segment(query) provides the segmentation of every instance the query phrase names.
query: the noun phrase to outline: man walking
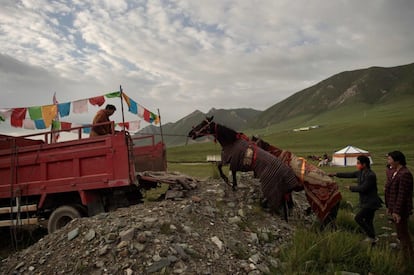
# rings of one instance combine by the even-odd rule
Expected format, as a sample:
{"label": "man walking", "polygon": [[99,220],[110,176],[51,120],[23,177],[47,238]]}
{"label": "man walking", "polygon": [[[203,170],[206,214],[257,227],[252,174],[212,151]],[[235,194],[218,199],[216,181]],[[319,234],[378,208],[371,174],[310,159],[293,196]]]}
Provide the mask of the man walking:
{"label": "man walking", "polygon": [[347,186],[350,191],[359,193],[359,199],[360,211],[355,215],[355,220],[367,235],[368,237],[367,241],[370,241],[373,246],[377,241],[375,235],[375,231],[373,223],[376,209],[377,211],[381,206],[382,202],[378,195],[377,188],[377,181],[376,174],[370,169],[370,159],[366,156],[361,155],[357,157],[357,171],[346,173],[332,173],[328,176],[335,176],[339,178],[357,178],[359,183],[355,186]]}

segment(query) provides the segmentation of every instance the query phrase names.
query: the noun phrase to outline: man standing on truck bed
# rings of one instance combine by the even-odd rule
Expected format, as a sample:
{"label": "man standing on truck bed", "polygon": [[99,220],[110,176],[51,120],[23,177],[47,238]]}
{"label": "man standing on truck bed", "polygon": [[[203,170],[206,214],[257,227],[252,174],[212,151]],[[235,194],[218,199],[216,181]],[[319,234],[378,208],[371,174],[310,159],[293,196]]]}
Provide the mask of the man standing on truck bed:
{"label": "man standing on truck bed", "polygon": [[[110,122],[109,116],[110,117],[116,111],[116,107],[113,105],[109,104],[103,109],[98,111],[93,120],[93,125],[97,124],[101,123]],[[113,133],[112,124],[108,124],[93,126],[92,127],[90,134],[91,137],[96,136],[110,134],[112,131]]]}

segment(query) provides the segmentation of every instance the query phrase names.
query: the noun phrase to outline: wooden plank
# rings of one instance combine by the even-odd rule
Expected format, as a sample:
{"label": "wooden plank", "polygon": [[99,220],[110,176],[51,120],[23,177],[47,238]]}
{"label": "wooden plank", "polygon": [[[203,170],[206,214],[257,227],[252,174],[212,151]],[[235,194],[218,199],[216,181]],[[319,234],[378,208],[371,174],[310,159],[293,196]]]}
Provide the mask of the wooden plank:
{"label": "wooden plank", "polygon": [[26,219],[20,219],[19,221],[15,220],[6,220],[0,221],[0,227],[10,226],[23,225],[33,225],[38,223],[38,218],[30,218]]}
{"label": "wooden plank", "polygon": [[35,204],[31,205],[24,205],[20,207],[20,211],[17,206],[9,207],[4,207],[0,208],[0,214],[15,213],[17,213],[19,210],[22,214],[22,212],[26,212],[37,211],[37,205]]}

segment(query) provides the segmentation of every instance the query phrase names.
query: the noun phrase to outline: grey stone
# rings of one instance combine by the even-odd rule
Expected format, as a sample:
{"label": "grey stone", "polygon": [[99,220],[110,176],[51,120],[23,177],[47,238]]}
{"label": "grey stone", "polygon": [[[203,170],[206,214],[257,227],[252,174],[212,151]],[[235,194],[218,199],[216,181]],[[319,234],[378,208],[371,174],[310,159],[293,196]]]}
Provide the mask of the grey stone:
{"label": "grey stone", "polygon": [[177,252],[181,259],[185,260],[184,261],[188,260],[189,256],[186,253],[184,249],[180,245],[176,244],[174,244],[173,247],[173,249]]}
{"label": "grey stone", "polygon": [[15,270],[18,270],[25,265],[25,262],[20,262],[20,263],[16,265]]}
{"label": "grey stone", "polygon": [[184,196],[184,192],[176,190],[168,190],[165,195],[165,199],[172,199],[183,198]]}
{"label": "grey stone", "polygon": [[159,271],[164,268],[170,265],[170,261],[166,258],[161,259],[161,260],[154,263],[147,268],[147,272],[149,273],[153,273]]}
{"label": "grey stone", "polygon": [[99,256],[103,256],[104,255],[108,252],[109,248],[109,247],[110,246],[107,245],[103,246],[103,247],[99,249],[98,254]]}
{"label": "grey stone", "polygon": [[135,231],[135,228],[130,228],[130,229],[123,231],[122,230],[119,234],[120,239],[121,237],[121,241],[131,241],[133,239]]}
{"label": "grey stone", "polygon": [[213,236],[211,239],[211,240],[220,250],[223,249],[223,243],[217,236]]}
{"label": "grey stone", "polygon": [[85,240],[88,241],[90,241],[95,238],[96,234],[95,230],[92,229],[91,228],[85,236]]}
{"label": "grey stone", "polygon": [[233,216],[235,217],[230,217],[228,220],[229,223],[232,224],[236,224],[241,222],[242,221],[240,217],[238,216]]}
{"label": "grey stone", "polygon": [[79,228],[75,228],[75,229],[71,231],[67,234],[67,238],[69,242],[70,241],[77,237],[79,234]]}
{"label": "grey stone", "polygon": [[259,254],[255,254],[249,257],[249,261],[256,265],[258,262],[259,264],[260,256]]}

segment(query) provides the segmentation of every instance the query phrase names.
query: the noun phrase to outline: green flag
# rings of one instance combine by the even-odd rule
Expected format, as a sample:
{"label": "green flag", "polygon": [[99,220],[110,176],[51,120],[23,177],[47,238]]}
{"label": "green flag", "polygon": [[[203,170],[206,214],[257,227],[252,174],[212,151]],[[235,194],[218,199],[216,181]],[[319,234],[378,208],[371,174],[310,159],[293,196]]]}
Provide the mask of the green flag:
{"label": "green flag", "polygon": [[34,107],[28,107],[28,109],[31,120],[36,120],[44,118],[42,116],[42,111],[41,106],[36,106]]}
{"label": "green flag", "polygon": [[121,93],[120,91],[116,91],[118,92],[114,92],[106,94],[105,93],[105,97],[109,98],[113,98],[120,97]]}

